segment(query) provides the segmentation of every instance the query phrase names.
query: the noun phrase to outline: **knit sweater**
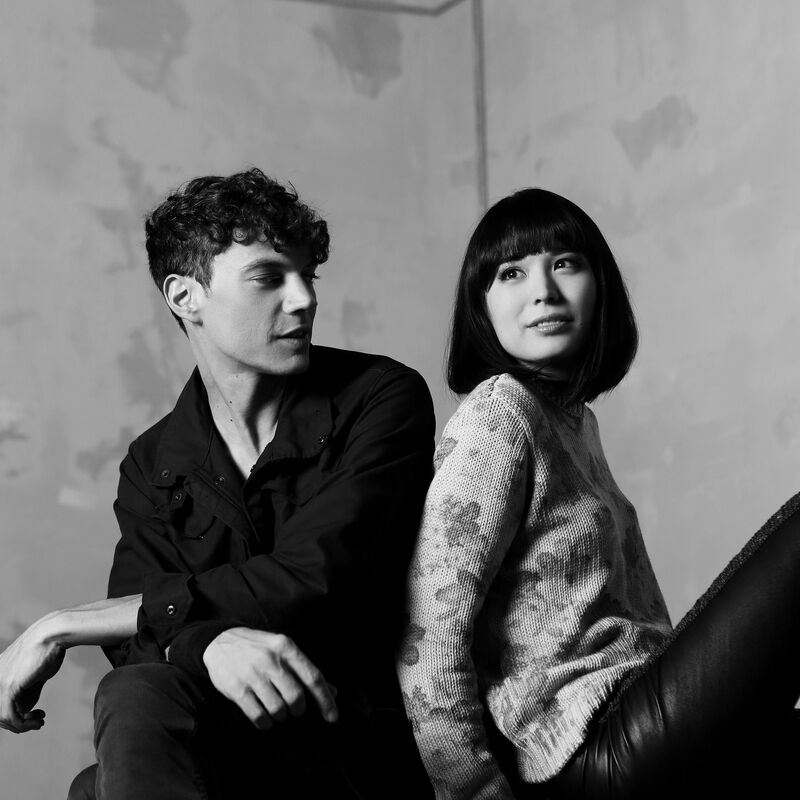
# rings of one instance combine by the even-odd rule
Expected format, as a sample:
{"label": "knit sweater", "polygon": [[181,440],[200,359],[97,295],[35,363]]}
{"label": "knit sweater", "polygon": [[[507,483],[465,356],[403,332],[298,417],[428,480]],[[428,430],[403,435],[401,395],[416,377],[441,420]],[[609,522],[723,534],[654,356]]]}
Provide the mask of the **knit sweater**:
{"label": "knit sweater", "polygon": [[557,774],[586,738],[587,726],[623,678],[646,661],[672,630],[666,607],[644,547],[634,509],[616,485],[603,454],[594,413],[583,404],[561,405],[539,389],[502,374],[482,382],[462,403],[446,427],[435,455],[436,473],[429,492],[409,578],[409,622],[398,665],[405,703],[425,765],[440,799],[514,798],[488,742],[483,716],[486,709],[500,732],[513,743],[519,777],[529,783],[543,782]]}

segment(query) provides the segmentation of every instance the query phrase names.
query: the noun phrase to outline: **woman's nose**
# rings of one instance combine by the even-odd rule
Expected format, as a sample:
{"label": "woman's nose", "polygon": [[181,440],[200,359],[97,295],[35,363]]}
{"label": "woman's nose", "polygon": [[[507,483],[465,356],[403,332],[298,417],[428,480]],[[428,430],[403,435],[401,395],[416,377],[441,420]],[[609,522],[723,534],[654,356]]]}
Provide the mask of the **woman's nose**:
{"label": "woman's nose", "polygon": [[531,301],[535,304],[545,303],[544,304],[559,302],[560,294],[557,284],[553,277],[552,273],[549,269],[533,270],[531,276]]}

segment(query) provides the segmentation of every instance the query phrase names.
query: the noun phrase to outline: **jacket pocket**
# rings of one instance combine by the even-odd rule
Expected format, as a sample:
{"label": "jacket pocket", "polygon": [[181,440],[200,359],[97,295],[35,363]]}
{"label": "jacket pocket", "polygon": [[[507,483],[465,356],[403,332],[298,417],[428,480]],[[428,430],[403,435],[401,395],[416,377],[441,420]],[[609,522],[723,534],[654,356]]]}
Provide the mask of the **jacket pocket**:
{"label": "jacket pocket", "polygon": [[328,476],[315,469],[309,469],[295,475],[284,475],[277,478],[271,488],[294,506],[303,506],[319,493]]}
{"label": "jacket pocket", "polygon": [[185,487],[181,486],[172,490],[171,496],[168,502],[157,507],[153,515],[167,525],[173,539],[203,539],[213,526],[217,519],[211,511],[200,504],[187,492]]}

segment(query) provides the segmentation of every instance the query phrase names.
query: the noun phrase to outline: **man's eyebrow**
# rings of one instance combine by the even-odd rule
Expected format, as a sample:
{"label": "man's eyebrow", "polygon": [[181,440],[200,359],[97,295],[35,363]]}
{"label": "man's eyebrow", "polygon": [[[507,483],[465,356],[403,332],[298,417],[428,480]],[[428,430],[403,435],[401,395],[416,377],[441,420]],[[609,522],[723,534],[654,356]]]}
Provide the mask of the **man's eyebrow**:
{"label": "man's eyebrow", "polygon": [[[293,265],[289,264],[278,255],[274,256],[260,256],[242,266],[241,272],[248,274],[261,268],[268,268],[291,269]],[[299,268],[303,271],[314,270],[320,265],[311,258],[307,263]]]}
{"label": "man's eyebrow", "polygon": [[287,265],[284,260],[276,256],[259,256],[252,261],[247,263],[241,267],[243,272],[250,272],[265,267],[272,267],[285,268]]}

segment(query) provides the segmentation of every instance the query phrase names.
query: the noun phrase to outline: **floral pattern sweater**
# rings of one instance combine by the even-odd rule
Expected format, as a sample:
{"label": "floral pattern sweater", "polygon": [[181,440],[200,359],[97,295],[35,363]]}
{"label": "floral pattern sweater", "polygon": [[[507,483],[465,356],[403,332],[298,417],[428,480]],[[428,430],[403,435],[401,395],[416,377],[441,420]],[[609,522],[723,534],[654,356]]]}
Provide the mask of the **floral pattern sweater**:
{"label": "floral pattern sweater", "polygon": [[409,578],[409,622],[398,664],[404,699],[419,749],[439,799],[514,798],[488,742],[483,717],[486,710],[501,733],[514,745],[518,775],[526,782],[543,782],[557,774],[585,739],[588,724],[624,677],[646,661],[672,630],[667,611],[643,543],[634,509],[616,485],[602,451],[595,417],[586,405],[564,406],[506,374],[483,381],[464,401],[448,423],[435,455],[435,468]]}

